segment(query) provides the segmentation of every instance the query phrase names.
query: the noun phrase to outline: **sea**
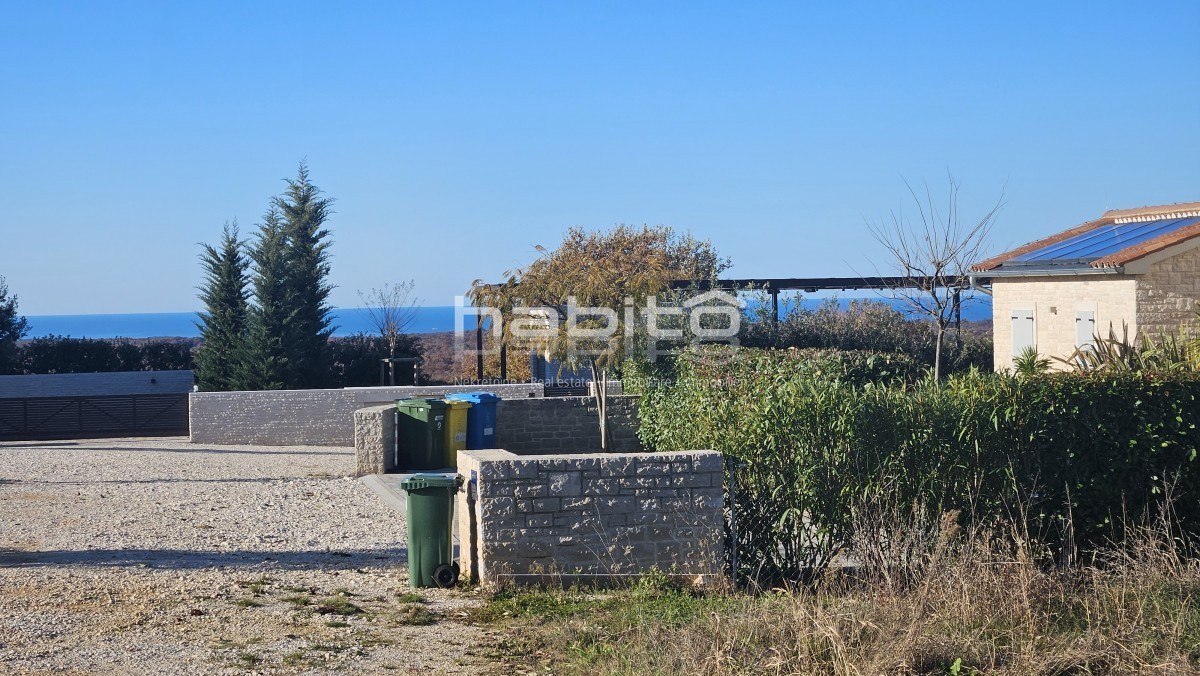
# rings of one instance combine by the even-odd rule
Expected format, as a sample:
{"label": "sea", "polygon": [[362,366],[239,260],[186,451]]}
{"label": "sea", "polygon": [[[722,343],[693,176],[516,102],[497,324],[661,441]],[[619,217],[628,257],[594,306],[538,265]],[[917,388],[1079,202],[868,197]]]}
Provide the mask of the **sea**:
{"label": "sea", "polygon": [[[26,339],[54,336],[81,338],[116,338],[197,337],[199,316],[196,312],[168,312],[162,313],[88,314],[58,315],[28,315],[29,330]],[[417,308],[412,322],[406,331],[410,333],[431,333],[455,330],[455,306],[430,306]],[[377,333],[366,308],[336,308],[332,313],[335,336],[342,337],[361,333],[368,334]],[[991,319],[990,297],[980,296],[963,306],[962,319],[970,321]],[[896,300],[875,298],[865,299],[837,298],[838,305],[845,308],[853,300],[881,300],[902,310],[902,304]],[[815,307],[824,301],[820,299],[805,297],[801,302],[805,308]],[[791,304],[781,299],[781,315]],[[467,327],[475,325],[472,315],[464,322]],[[747,303],[752,308],[753,300]]]}

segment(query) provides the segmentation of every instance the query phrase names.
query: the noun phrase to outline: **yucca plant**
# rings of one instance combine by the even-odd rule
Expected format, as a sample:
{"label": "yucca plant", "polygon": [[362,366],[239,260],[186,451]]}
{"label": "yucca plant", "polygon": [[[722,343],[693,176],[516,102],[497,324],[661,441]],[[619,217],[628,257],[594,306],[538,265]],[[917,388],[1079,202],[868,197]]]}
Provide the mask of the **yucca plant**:
{"label": "yucca plant", "polygon": [[1051,360],[1040,355],[1035,346],[1027,346],[1014,360],[1014,374],[1021,377],[1029,377],[1047,372],[1050,368],[1051,364]]}
{"label": "yucca plant", "polygon": [[1136,336],[1130,337],[1128,324],[1122,323],[1122,336],[1118,337],[1110,325],[1108,338],[1104,338],[1099,333],[1095,334],[1091,344],[1078,347],[1068,358],[1054,358],[1081,372],[1103,371],[1108,372],[1138,372],[1143,370],[1142,352],[1138,344]]}
{"label": "yucca plant", "polygon": [[1182,325],[1177,335],[1155,335],[1130,336],[1128,324],[1122,324],[1122,334],[1119,338],[1110,326],[1108,338],[1095,335],[1092,344],[1079,347],[1068,358],[1055,358],[1081,372],[1101,371],[1115,373],[1148,371],[1178,373],[1194,372],[1200,369],[1200,338],[1194,336],[1188,325]]}

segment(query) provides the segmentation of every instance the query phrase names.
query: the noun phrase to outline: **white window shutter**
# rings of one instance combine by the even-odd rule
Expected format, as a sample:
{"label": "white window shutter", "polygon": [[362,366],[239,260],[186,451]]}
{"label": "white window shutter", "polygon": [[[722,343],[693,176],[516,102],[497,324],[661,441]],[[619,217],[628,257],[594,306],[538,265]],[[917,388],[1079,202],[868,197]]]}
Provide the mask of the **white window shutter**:
{"label": "white window shutter", "polygon": [[1081,310],[1076,312],[1076,347],[1082,347],[1094,345],[1095,327],[1095,311],[1089,310]]}
{"label": "white window shutter", "polygon": [[1016,357],[1029,347],[1036,347],[1036,341],[1033,310],[1014,310],[1011,315],[1012,321],[1012,357]]}

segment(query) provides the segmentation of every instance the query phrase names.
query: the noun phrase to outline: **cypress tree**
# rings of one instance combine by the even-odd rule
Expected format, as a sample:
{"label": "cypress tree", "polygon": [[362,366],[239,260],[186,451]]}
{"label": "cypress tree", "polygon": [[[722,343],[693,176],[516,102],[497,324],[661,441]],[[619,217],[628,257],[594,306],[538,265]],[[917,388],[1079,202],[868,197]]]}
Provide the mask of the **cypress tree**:
{"label": "cypress tree", "polygon": [[248,313],[247,262],[236,222],[225,224],[221,241],[218,247],[203,243],[200,257],[205,273],[205,284],[199,288],[205,311],[200,314],[201,321],[197,323],[203,341],[196,358],[197,375],[200,388],[207,391],[225,391],[237,389],[241,386],[239,377],[247,328]]}
{"label": "cypress tree", "polygon": [[277,209],[273,205],[266,214],[260,227],[255,245],[250,252],[254,270],[253,285],[254,306],[249,313],[249,326],[240,378],[246,390],[291,389],[299,386],[290,341],[290,336],[295,317],[295,305],[288,279],[288,242],[283,221]]}
{"label": "cypress tree", "polygon": [[327,385],[331,364],[329,339],[333,332],[328,301],[332,288],[328,281],[330,271],[328,230],[323,228],[333,200],[321,197],[321,191],[310,182],[307,165],[301,162],[296,180],[288,180],[285,192],[274,200],[274,204],[283,218],[287,245],[286,283],[293,303],[285,345],[291,358],[291,365],[297,378],[295,387],[318,388]]}

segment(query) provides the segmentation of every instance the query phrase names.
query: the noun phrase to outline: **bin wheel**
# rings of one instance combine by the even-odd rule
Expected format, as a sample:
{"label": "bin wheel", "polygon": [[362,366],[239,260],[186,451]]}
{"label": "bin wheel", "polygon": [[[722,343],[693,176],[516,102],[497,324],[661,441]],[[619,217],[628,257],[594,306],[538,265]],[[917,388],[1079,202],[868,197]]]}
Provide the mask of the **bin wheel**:
{"label": "bin wheel", "polygon": [[454,586],[457,581],[457,571],[449,564],[441,564],[434,569],[432,575],[432,579],[437,586],[443,588],[449,588]]}

